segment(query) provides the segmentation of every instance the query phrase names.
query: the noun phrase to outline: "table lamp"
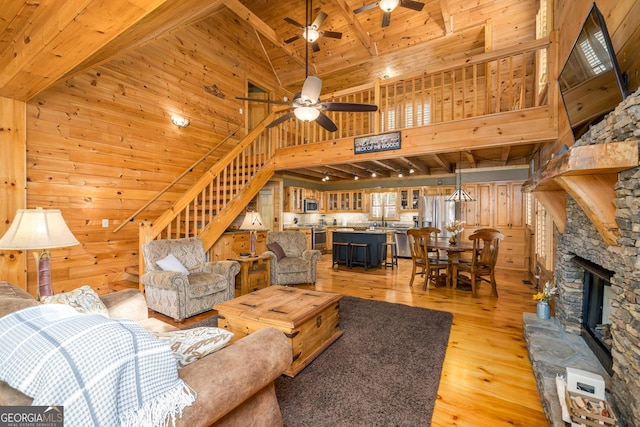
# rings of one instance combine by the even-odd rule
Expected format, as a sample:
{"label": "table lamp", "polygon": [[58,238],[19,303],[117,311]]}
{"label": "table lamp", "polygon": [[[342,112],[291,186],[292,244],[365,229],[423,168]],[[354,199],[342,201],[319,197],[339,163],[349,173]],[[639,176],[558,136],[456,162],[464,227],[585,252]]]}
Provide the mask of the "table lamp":
{"label": "table lamp", "polygon": [[246,230],[250,231],[250,251],[252,256],[255,256],[256,252],[256,243],[257,237],[256,232],[260,230],[265,230],[261,216],[259,212],[247,212],[242,223],[240,227],[241,230]]}
{"label": "table lamp", "polygon": [[50,254],[46,249],[72,246],[79,243],[67,226],[61,214],[60,210],[36,208],[37,209],[19,209],[8,230],[0,240],[0,249],[11,250],[41,250],[41,252],[33,252],[36,263],[38,284],[37,282],[38,297],[52,295],[50,260]]}

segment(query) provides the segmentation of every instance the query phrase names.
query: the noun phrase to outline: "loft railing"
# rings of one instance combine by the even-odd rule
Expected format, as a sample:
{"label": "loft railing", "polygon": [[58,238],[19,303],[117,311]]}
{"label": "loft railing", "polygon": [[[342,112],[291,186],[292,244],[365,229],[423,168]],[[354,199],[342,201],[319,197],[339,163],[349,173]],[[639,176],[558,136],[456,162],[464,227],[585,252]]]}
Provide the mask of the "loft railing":
{"label": "loft railing", "polygon": [[[445,68],[432,70],[415,77],[385,82],[378,81],[372,86],[356,88],[347,93],[334,93],[323,101],[370,103],[378,105],[379,111],[372,113],[327,113],[338,126],[338,132],[329,133],[314,122],[308,123],[292,120],[268,131],[265,125],[288,109],[279,109],[272,113],[239,144],[204,174],[200,180],[155,221],[142,223],[140,229],[140,245],[157,238],[176,238],[201,235],[207,236],[207,249],[239,213],[239,207],[235,201],[257,174],[264,172],[258,183],[265,182],[273,173],[273,166],[264,168],[274,156],[277,149],[333,139],[378,133],[509,111],[519,110],[542,105],[539,94],[546,90],[538,86],[536,59],[549,47],[549,39],[541,39],[533,42],[451,63]],[[214,233],[208,231],[213,223],[219,229]],[[226,216],[221,214],[232,204],[233,208]],[[259,191],[258,185],[254,185],[252,191]]]}
{"label": "loft railing", "polygon": [[321,100],[325,101],[370,103],[378,105],[379,111],[372,113],[325,112],[338,125],[338,131],[329,133],[314,122],[304,123],[294,119],[283,123],[277,130],[278,148],[287,147],[374,133],[380,133],[443,122],[546,105],[546,97],[539,96],[547,89],[539,86],[537,62],[549,45],[549,38],[544,38],[526,44],[479,55],[468,59],[450,62],[444,67],[426,72],[418,76],[390,81],[377,81],[374,85],[352,89],[347,93],[335,93]]}

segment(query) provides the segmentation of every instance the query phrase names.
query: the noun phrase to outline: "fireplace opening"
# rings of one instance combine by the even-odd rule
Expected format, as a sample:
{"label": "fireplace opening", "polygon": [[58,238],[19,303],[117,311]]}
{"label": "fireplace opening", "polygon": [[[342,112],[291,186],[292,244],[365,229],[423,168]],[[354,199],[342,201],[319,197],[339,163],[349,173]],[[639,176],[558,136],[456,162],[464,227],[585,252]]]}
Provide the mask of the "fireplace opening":
{"label": "fireplace opening", "polygon": [[611,375],[613,374],[611,353],[612,339],[610,330],[611,322],[610,318],[611,298],[611,291],[610,280],[614,273],[583,258],[577,257],[572,260],[584,269],[584,290],[582,325],[581,334],[587,344],[591,349],[607,372]]}

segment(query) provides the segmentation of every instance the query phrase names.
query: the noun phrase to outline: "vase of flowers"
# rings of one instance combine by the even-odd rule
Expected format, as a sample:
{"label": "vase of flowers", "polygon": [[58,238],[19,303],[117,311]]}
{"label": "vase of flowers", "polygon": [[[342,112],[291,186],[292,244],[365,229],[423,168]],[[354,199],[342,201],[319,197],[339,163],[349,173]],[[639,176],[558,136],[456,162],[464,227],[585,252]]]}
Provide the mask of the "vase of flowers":
{"label": "vase of flowers", "polygon": [[451,234],[449,241],[450,244],[457,244],[458,238],[457,240],[457,235],[463,231],[464,229],[464,221],[455,220],[449,224],[445,226],[446,230],[450,232]]}
{"label": "vase of flowers", "polygon": [[536,309],[537,317],[541,319],[550,319],[550,309],[549,302],[554,294],[557,292],[557,288],[553,286],[547,281],[542,291],[537,293],[533,297],[533,299],[538,301]]}

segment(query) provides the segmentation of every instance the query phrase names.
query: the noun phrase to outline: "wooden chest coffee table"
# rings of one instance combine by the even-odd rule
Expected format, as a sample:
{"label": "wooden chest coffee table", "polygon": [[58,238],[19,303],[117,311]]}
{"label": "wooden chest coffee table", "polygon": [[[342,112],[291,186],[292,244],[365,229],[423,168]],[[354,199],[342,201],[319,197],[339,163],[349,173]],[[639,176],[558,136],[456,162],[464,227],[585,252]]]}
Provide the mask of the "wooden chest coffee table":
{"label": "wooden chest coffee table", "polygon": [[234,341],[263,328],[273,327],[283,332],[289,339],[292,346],[293,360],[291,365],[284,373],[292,378],[303,369],[323,351],[343,334],[339,327],[339,301],[342,295],[274,285],[213,306],[219,312],[218,326],[234,333]]}

